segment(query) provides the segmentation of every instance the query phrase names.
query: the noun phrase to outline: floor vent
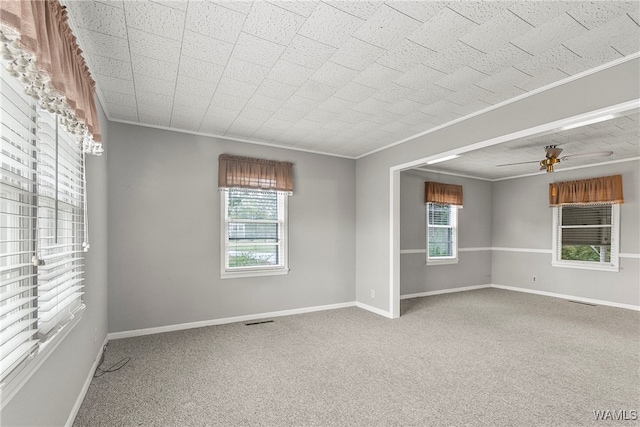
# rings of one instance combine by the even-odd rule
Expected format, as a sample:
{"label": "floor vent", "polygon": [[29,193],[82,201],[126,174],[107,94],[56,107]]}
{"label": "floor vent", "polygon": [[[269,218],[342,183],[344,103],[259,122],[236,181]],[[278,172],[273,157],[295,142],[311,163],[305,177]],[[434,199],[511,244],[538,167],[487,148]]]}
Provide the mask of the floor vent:
{"label": "floor vent", "polygon": [[275,322],[272,320],[267,320],[263,321],[260,321],[248,323],[244,324],[247,326],[258,325],[260,324],[271,323]]}
{"label": "floor vent", "polygon": [[590,306],[592,306],[594,307],[598,305],[594,304],[578,301],[569,300],[569,302],[579,304]]}

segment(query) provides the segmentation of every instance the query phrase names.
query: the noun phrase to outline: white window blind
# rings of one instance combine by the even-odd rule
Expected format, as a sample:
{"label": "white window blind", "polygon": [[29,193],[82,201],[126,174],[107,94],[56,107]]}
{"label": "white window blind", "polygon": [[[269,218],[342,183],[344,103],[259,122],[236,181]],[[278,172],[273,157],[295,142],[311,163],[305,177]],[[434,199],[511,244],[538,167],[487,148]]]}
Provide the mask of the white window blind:
{"label": "white window blind", "polygon": [[222,266],[223,276],[227,273],[242,273],[276,271],[282,271],[287,269],[287,246],[286,241],[287,233],[286,208],[287,196],[279,192],[229,188],[221,191],[224,223],[222,231],[223,237],[223,255]]}
{"label": "white window blind", "polygon": [[2,254],[0,261],[0,382],[5,386],[21,368],[28,366],[28,359],[44,344],[48,343],[82,306],[84,219],[84,189],[83,156],[73,137],[58,125],[56,115],[38,108],[34,100],[24,94],[19,82],[2,68],[1,120],[2,124],[1,176],[2,188],[0,195],[1,206],[0,243]]}

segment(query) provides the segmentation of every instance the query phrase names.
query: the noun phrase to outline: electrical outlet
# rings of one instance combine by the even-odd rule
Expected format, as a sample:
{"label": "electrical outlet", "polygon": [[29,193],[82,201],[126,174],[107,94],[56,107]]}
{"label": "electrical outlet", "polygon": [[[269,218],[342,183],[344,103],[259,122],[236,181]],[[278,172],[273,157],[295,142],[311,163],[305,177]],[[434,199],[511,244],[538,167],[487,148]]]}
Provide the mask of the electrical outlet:
{"label": "electrical outlet", "polygon": [[532,277],[532,281],[535,282],[536,282],[537,279],[535,275],[533,276]]}
{"label": "electrical outlet", "polygon": [[371,290],[371,298],[375,298],[375,290]]}

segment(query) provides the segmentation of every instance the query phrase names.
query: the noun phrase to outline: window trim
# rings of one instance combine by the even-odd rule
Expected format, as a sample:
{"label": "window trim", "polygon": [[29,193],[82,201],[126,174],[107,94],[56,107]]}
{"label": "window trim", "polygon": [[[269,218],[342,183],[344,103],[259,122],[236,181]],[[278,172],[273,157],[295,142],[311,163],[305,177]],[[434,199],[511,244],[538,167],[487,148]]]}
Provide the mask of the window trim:
{"label": "window trim", "polygon": [[[226,265],[226,257],[228,246],[228,219],[227,215],[228,211],[228,189],[222,188],[220,191],[220,275],[221,279],[225,279],[268,276],[281,275],[285,275],[289,273],[288,258],[288,196],[280,192],[277,192],[278,202],[282,209],[282,221],[278,220],[282,226],[282,241],[280,244],[282,248],[281,252],[284,258],[282,265],[276,266],[262,266],[236,267],[232,269],[228,269]],[[250,190],[253,191],[261,191],[259,190]]]}
{"label": "window trim", "polygon": [[619,272],[619,264],[620,220],[620,204],[610,204],[612,210],[611,213],[611,249],[610,262],[604,263],[589,261],[565,260],[561,259],[561,245],[558,244],[561,237],[561,211],[562,206],[553,206],[552,237],[552,266],[555,267],[580,269],[602,271]]}
{"label": "window trim", "polygon": [[426,230],[426,265],[445,265],[456,264],[459,262],[458,253],[458,206],[454,205],[449,205],[453,224],[450,226],[443,226],[443,228],[451,228],[453,235],[453,256],[429,257],[430,250],[429,233],[430,224],[429,226],[429,206],[440,203],[428,202],[425,205],[425,210],[426,216],[425,220]]}

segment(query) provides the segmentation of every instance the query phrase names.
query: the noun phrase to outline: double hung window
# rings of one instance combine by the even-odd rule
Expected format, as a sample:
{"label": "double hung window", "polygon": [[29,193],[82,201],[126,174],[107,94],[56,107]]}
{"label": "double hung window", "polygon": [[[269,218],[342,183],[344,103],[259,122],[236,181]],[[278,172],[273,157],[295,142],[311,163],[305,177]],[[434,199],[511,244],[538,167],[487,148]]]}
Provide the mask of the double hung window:
{"label": "double hung window", "polygon": [[455,263],[458,261],[457,248],[457,206],[445,204],[431,203],[426,203],[427,216],[427,264],[438,264]]}
{"label": "double hung window", "polygon": [[0,105],[2,116],[0,167],[0,366],[1,400],[7,399],[21,380],[32,371],[37,364],[34,360],[44,357],[75,323],[84,307],[82,302],[84,234],[84,171],[83,156],[75,138],[60,126],[55,114],[37,107],[34,99],[24,94],[21,84],[1,67],[2,74]]}
{"label": "double hung window", "polygon": [[223,277],[246,276],[276,274],[287,274],[287,195],[274,191],[263,191],[251,189],[231,188],[221,191],[221,204],[223,208],[223,228],[221,232],[223,236],[222,261]]}
{"label": "double hung window", "polygon": [[618,257],[619,247],[619,204],[569,205],[554,207],[553,246],[553,262],[554,266],[618,271],[619,265]]}
{"label": "double hung window", "polygon": [[244,157],[223,154],[219,156],[218,185],[220,190],[221,222],[221,278],[260,276],[282,274],[288,274],[288,198],[293,192],[293,180],[292,163]]}

